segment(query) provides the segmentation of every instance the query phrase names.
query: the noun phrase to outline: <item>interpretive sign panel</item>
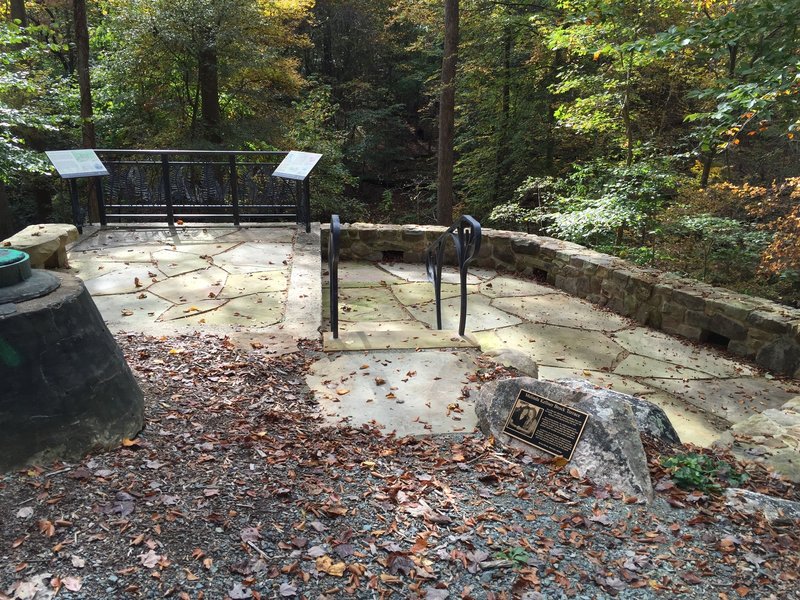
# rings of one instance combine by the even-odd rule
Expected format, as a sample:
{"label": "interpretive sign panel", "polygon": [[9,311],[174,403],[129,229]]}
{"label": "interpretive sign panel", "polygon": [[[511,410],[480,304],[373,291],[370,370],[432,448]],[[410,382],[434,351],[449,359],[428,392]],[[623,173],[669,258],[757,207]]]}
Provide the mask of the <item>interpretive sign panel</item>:
{"label": "interpretive sign panel", "polygon": [[106,176],[108,172],[93,150],[89,149],[81,149],[79,150],[51,151],[47,151],[46,154],[62,178],[69,179],[83,177]]}
{"label": "interpretive sign panel", "polygon": [[588,414],[540,396],[526,390],[521,390],[511,410],[504,427],[504,432],[512,437],[531,445],[550,454],[570,460],[588,419]]}
{"label": "interpretive sign panel", "polygon": [[305,180],[322,156],[322,154],[296,151],[290,151],[273,173],[272,176],[296,180]]}

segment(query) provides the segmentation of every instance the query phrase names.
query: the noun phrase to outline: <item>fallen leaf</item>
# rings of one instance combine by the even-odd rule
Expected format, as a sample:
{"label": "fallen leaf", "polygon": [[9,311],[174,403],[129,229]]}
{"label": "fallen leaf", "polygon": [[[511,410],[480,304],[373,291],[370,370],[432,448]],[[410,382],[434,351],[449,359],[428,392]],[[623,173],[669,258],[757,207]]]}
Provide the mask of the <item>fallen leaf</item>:
{"label": "fallen leaf", "polygon": [[85,559],[82,558],[76,555],[72,555],[71,558],[72,567],[81,568],[85,567]]}
{"label": "fallen leaf", "polygon": [[47,520],[40,520],[38,523],[38,527],[40,532],[48,537],[52,537],[55,533],[55,527],[51,521]]}
{"label": "fallen leaf", "polygon": [[70,591],[75,592],[79,591],[82,586],[82,581],[80,577],[69,576],[62,579],[62,583],[65,588]]}
{"label": "fallen leaf", "polygon": [[318,558],[315,563],[317,571],[338,577],[342,577],[346,569],[346,564],[343,562],[334,563],[332,559],[328,556],[323,556]]}
{"label": "fallen leaf", "polygon": [[240,533],[241,540],[247,542],[254,542],[262,538],[259,529],[256,527],[249,527],[243,529]]}
{"label": "fallen leaf", "polygon": [[229,597],[233,600],[242,600],[252,598],[253,596],[252,592],[249,588],[245,587],[240,583],[235,582],[232,589],[228,591]]}
{"label": "fallen leaf", "polygon": [[148,568],[153,568],[157,565],[161,558],[161,555],[156,554],[154,550],[150,549],[147,553],[140,554],[138,557],[140,560],[140,564]]}
{"label": "fallen leaf", "polygon": [[283,597],[288,597],[297,595],[297,587],[287,582],[283,582],[279,588],[279,594]]}

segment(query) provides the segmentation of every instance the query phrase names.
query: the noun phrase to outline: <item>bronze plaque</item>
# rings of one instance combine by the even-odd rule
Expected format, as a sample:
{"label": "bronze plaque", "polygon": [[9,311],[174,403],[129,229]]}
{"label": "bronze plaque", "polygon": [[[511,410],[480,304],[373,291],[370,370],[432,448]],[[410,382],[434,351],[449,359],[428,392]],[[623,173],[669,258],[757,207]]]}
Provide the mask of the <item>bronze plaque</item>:
{"label": "bronze plaque", "polygon": [[521,390],[511,410],[504,427],[504,433],[550,454],[570,460],[588,419],[588,414],[548,399],[526,390]]}

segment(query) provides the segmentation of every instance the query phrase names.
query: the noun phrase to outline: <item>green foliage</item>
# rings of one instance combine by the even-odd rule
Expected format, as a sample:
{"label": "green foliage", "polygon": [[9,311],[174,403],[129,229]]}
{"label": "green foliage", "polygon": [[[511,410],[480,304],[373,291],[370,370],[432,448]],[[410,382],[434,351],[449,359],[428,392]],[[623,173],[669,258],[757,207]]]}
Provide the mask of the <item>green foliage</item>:
{"label": "green foliage", "polygon": [[760,260],[761,255],[772,237],[769,233],[754,229],[747,223],[734,219],[702,213],[684,216],[670,226],[670,232],[684,240],[684,251],[695,255],[701,266],[700,278],[704,281],[709,280],[713,283],[727,283],[724,279],[726,265],[734,266],[740,271],[744,269],[754,272]]}
{"label": "green foliage", "polygon": [[25,139],[43,138],[56,131],[55,120],[50,110],[50,103],[58,85],[47,88],[47,74],[41,70],[42,57],[49,51],[48,46],[42,44],[14,23],[0,22],[0,183],[10,183],[23,173],[43,174],[49,171],[49,164],[42,154],[33,150]]}
{"label": "green foliage", "polygon": [[329,86],[312,83],[305,92],[300,100],[293,105],[295,119],[287,135],[287,142],[292,148],[320,153],[324,155],[315,169],[311,179],[312,217],[323,222],[330,221],[330,214],[339,214],[343,221],[353,221],[361,219],[364,214],[364,206],[356,199],[345,195],[345,187],[353,184],[353,179],[344,164],[344,155],[343,148],[346,138],[346,133],[336,130],[333,124],[333,118],[337,108],[331,101],[331,92]]}
{"label": "green foliage", "polygon": [[516,546],[505,551],[495,553],[495,559],[500,560],[507,560],[519,567],[526,566],[531,558],[530,552],[519,546]]}
{"label": "green foliage", "polygon": [[679,487],[689,490],[698,490],[706,493],[719,494],[725,487],[736,487],[747,481],[749,477],[746,473],[735,471],[730,464],[723,460],[703,454],[695,453],[686,453],[660,459],[661,465],[670,472],[671,477]]}
{"label": "green foliage", "polygon": [[537,203],[531,208],[524,208],[518,203],[510,203],[496,208],[491,217],[492,222],[537,223],[543,232],[568,240],[596,245],[610,244],[621,245],[626,235],[633,234],[636,240],[645,239],[651,234],[661,208],[675,194],[678,178],[666,161],[642,161],[630,166],[599,160],[574,168],[572,173],[560,180],[549,178],[529,178],[517,191],[518,198]]}

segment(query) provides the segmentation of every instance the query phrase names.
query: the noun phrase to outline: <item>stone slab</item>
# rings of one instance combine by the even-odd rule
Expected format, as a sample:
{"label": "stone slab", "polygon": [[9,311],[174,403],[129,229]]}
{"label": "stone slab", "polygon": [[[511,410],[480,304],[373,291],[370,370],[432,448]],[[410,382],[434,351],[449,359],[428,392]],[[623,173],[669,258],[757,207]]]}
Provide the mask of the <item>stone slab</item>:
{"label": "stone slab", "polygon": [[292,256],[292,245],[288,243],[261,243],[247,242],[239,245],[229,250],[214,256],[214,264],[231,273],[244,273],[288,269]]}
{"label": "stone slab", "polygon": [[157,321],[172,321],[180,319],[185,319],[198,316],[217,309],[224,305],[228,301],[216,299],[214,300],[206,299],[193,303],[189,303],[174,305],[169,308],[158,317]]}
{"label": "stone slab", "polygon": [[476,370],[475,353],[436,351],[421,352],[407,351],[357,352],[327,355],[312,365],[306,380],[321,405],[323,415],[331,423],[346,422],[356,427],[375,422],[387,432],[396,431],[398,435],[419,435],[473,431],[476,422],[471,399],[463,396],[464,387],[470,391],[470,397],[476,396],[476,385],[469,380]]}
{"label": "stone slab", "polygon": [[[426,269],[424,264],[412,263],[380,263],[381,268],[401,279],[410,282],[430,282]],[[442,283],[460,283],[460,277],[457,269],[453,267],[444,267],[442,273]],[[477,284],[481,282],[481,278],[476,273],[476,269],[470,269],[468,274],[467,281],[468,284]]]}
{"label": "stone slab", "polygon": [[372,350],[401,349],[473,348],[479,348],[477,341],[469,336],[462,337],[458,335],[457,331],[418,329],[411,329],[360,331],[339,331],[339,337],[334,339],[331,332],[324,332],[323,337],[323,348],[326,352]]}
{"label": "stone slab", "polygon": [[194,254],[175,250],[168,249],[154,252],[151,255],[154,262],[162,273],[166,276],[171,277],[185,273],[207,268],[211,261]]}
{"label": "stone slab", "polygon": [[0,247],[10,248],[26,252],[30,257],[31,268],[43,268],[47,267],[60,268],[66,268],[68,264],[66,247],[69,243],[78,240],[78,231],[74,225],[64,224],[46,224],[42,225],[31,225],[10,237],[0,242]]}
{"label": "stone slab", "polygon": [[150,329],[152,325],[163,312],[170,308],[174,304],[147,292],[109,295],[93,297],[94,301],[108,327],[114,332],[125,331],[139,331]]}
{"label": "stone slab", "polygon": [[649,377],[668,378],[685,380],[688,379],[711,379],[712,375],[704,372],[698,371],[672,363],[659,360],[652,358],[632,354],[623,359],[614,369],[614,373],[619,375],[633,377]]}
{"label": "stone slab", "polygon": [[777,382],[759,378],[743,378],[691,380],[651,378],[643,378],[639,380],[648,386],[666,391],[683,402],[690,404],[719,418],[730,424],[738,422],[767,409],[779,407],[797,393],[797,388],[789,386],[785,387]]}
{"label": "stone slab", "polygon": [[501,297],[532,296],[557,293],[556,289],[537,282],[516,277],[506,276],[497,276],[480,284],[480,293],[491,298]]}
{"label": "stone slab", "polygon": [[[386,321],[407,320],[411,315],[393,295],[388,287],[378,287],[376,288],[349,288],[341,289],[339,295],[339,321],[363,322],[370,321]],[[322,297],[323,305],[324,314],[330,314],[329,298],[327,294]]]}
{"label": "stone slab", "polygon": [[631,353],[677,364],[718,377],[734,377],[754,374],[753,370],[745,364],[731,360],[717,352],[712,350],[659,332],[637,327],[637,328],[615,332],[611,337],[618,344]]}
{"label": "stone slab", "polygon": [[[477,294],[468,295],[466,326],[466,331],[475,332],[506,327],[522,323],[521,319],[493,306],[490,299]],[[443,299],[441,304],[442,318],[442,327],[448,329],[458,329],[460,313],[460,296]],[[432,328],[436,327],[435,305],[432,301],[423,305],[411,306],[407,308],[415,318]]]}
{"label": "stone slab", "polygon": [[[611,369],[623,350],[601,332],[593,331],[585,331],[551,325],[525,323],[520,325],[499,329],[494,332],[497,339],[504,344],[520,349],[527,354],[540,366],[551,366],[568,367],[594,370]],[[479,337],[483,348],[483,339]]]}
{"label": "stone slab", "polygon": [[[384,270],[377,263],[363,262],[348,262],[339,263],[338,268],[338,278],[340,287],[363,287],[384,282],[388,284],[404,281],[404,280]],[[328,272],[327,261],[324,265],[326,275]],[[329,278],[327,275],[325,281],[329,286]]]}
{"label": "stone slab", "polygon": [[[391,286],[392,293],[405,306],[425,304],[433,301],[435,297],[435,292],[433,284],[429,282],[415,282],[413,283],[395,284]],[[460,298],[461,288],[460,284],[448,284],[446,283],[441,286],[441,299]],[[474,295],[479,291],[477,285],[467,285],[467,291],[468,295]]]}
{"label": "stone slab", "polygon": [[280,271],[273,271],[246,273],[237,273],[228,275],[225,285],[218,297],[223,298],[232,298],[257,293],[283,291],[287,289],[288,285],[287,273],[282,270]]}
{"label": "stone slab", "polygon": [[527,297],[497,298],[493,300],[492,305],[506,312],[516,315],[534,323],[542,323],[585,330],[608,331],[615,331],[631,327],[632,323],[626,319],[610,312],[601,310],[594,305],[585,301],[570,297],[562,293],[552,293],[550,294]]}
{"label": "stone slab", "polygon": [[285,298],[285,293],[281,292],[257,294],[231,299],[217,309],[186,318],[186,323],[201,326],[206,325],[257,328],[262,328],[282,322]]}
{"label": "stone slab", "polygon": [[151,284],[148,291],[176,304],[184,303],[194,299],[216,298],[226,283],[228,273],[217,266],[209,266],[204,269],[179,275]]}
{"label": "stone slab", "polygon": [[[162,281],[166,278],[152,265],[135,264],[122,269],[113,269],[106,273],[85,280],[86,287],[93,296],[99,296],[115,294],[123,294],[144,291],[154,283],[153,279]],[[157,276],[151,277],[151,273]]]}

